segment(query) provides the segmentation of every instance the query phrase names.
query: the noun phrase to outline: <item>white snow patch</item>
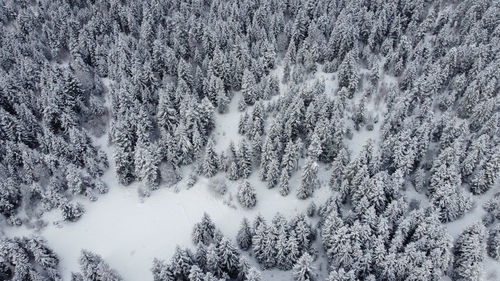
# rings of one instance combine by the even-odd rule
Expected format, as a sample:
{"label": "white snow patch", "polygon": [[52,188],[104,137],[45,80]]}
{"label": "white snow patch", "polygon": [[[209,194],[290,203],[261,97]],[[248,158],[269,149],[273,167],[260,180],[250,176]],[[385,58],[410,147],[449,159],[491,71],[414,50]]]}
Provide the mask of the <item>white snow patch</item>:
{"label": "white snow patch", "polygon": [[237,148],[239,141],[244,137],[238,133],[239,121],[242,113],[238,109],[238,103],[241,97],[242,98],[241,94],[235,94],[231,100],[230,104],[228,106],[228,112],[223,114],[216,113],[215,117],[215,121],[216,127],[212,133],[213,139],[214,137],[215,148],[218,153],[223,151],[225,152],[231,142],[233,142]]}

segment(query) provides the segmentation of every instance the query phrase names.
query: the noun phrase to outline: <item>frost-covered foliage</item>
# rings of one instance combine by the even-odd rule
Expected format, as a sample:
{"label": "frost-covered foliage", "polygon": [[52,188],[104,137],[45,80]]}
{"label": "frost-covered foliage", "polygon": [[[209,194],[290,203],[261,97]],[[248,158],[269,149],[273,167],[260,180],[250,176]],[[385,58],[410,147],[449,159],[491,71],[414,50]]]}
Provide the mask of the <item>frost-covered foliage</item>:
{"label": "frost-covered foliage", "polygon": [[45,241],[37,237],[29,238],[24,237],[20,238],[15,238],[11,239],[7,238],[0,240],[0,280],[24,280],[29,281],[42,280],[57,281],[62,280],[59,271],[59,260],[55,253],[46,245]]}
{"label": "frost-covered foliage", "polygon": [[315,277],[315,270],[312,266],[312,258],[308,253],[304,253],[298,260],[296,264],[294,265],[293,270],[293,276],[295,281],[313,281],[315,280],[314,275]]}
{"label": "frost-covered foliage", "polygon": [[390,200],[383,192],[379,198],[369,193],[362,197],[352,210],[346,212],[339,197],[332,197],[319,211],[322,216],[321,238],[331,267],[335,272],[330,277],[333,281],[346,275],[362,276],[362,280],[375,277],[376,280],[412,280],[416,278],[420,280],[439,280],[451,263],[452,257],[451,249],[452,240],[440,222],[437,214],[432,209],[419,209],[410,211],[408,203],[402,198]]}
{"label": "frost-covered foliage", "polygon": [[252,232],[248,221],[245,217],[242,222],[239,231],[238,231],[236,239],[239,246],[242,250],[248,250],[252,244]]}
{"label": "frost-covered foliage", "polygon": [[[0,175],[2,182],[0,189],[0,215],[11,218],[20,214],[21,205],[29,219],[35,214],[55,208],[62,208],[74,197],[85,196],[94,201],[97,194],[105,192],[99,179],[108,167],[108,161],[104,153],[92,144],[91,133],[102,134],[107,113],[103,103],[104,88],[100,79],[93,69],[79,57],[69,55],[68,50],[75,51],[78,44],[78,33],[69,32],[69,27],[78,30],[87,24],[89,19],[84,21],[72,20],[74,24],[70,27],[67,15],[76,20],[76,14],[72,13],[68,4],[46,1],[22,4],[16,1],[7,1],[2,3],[0,23],[0,121]],[[70,48],[69,41],[76,48]]]}
{"label": "frost-covered foliage", "polygon": [[488,201],[484,203],[482,207],[487,211],[487,213],[483,219],[484,220],[486,225],[492,225],[499,222],[500,220],[500,193],[495,193]]}
{"label": "frost-covered foliage", "polygon": [[314,236],[312,227],[303,214],[288,221],[281,215],[277,214],[269,225],[260,215],[254,221],[253,226],[249,226],[248,221],[244,219],[240,229],[236,238],[241,249],[246,250],[251,249],[258,263],[265,269],[275,268],[276,267],[282,270],[291,270],[293,266],[303,254],[311,251],[311,246],[315,237]]}
{"label": "frost-covered foliage", "polygon": [[241,205],[247,208],[253,208],[256,204],[257,199],[256,198],[256,192],[254,187],[252,187],[248,181],[244,181],[240,184],[238,192],[238,201],[239,201]]}
{"label": "frost-covered foliage", "polygon": [[72,273],[72,281],[121,281],[122,279],[117,272],[110,268],[108,264],[98,255],[93,253],[86,250],[82,250],[81,255],[79,261],[81,273]]}
{"label": "frost-covered foliage", "polygon": [[201,243],[207,245],[211,242],[212,242],[215,236],[216,232],[216,228],[209,215],[205,213],[203,216],[202,220],[194,226],[192,234],[192,238],[193,242],[195,245],[199,243]]}
{"label": "frost-covered foliage", "polygon": [[500,225],[497,225],[491,229],[489,234],[488,243],[488,252],[489,256],[497,260],[500,260]]}
{"label": "frost-covered foliage", "polygon": [[474,224],[466,229],[457,240],[455,245],[454,252],[455,257],[453,270],[456,280],[480,280],[483,267],[483,261],[486,255],[486,242],[487,234],[485,228],[482,224]]}
{"label": "frost-covered foliage", "polygon": [[[217,234],[217,231],[213,228],[214,234],[209,241],[200,241],[197,245],[195,253],[193,253],[188,249],[177,248],[169,263],[158,259],[154,260],[152,270],[153,276],[155,281],[185,280],[193,281],[218,280],[260,280],[260,273],[254,268],[249,266],[247,262],[230,240],[222,235]],[[201,223],[197,224],[193,232],[198,232],[202,224],[210,224],[207,216],[204,216]]]}
{"label": "frost-covered foliage", "polygon": [[[496,0],[431,1],[413,0],[361,1],[323,0],[201,0],[183,1],[53,0],[26,1],[4,0],[0,9],[0,219],[12,225],[30,221],[57,207],[65,220],[75,221],[83,215],[82,196],[93,201],[108,190],[101,178],[108,167],[107,155],[96,146],[92,137],[108,132],[115,175],[123,186],[139,180],[144,194],[182,178],[186,169],[192,176],[187,183],[194,188],[198,175],[221,197],[237,193],[238,201],[247,208],[258,208],[258,178],[273,192],[311,202],[318,200],[316,191],[325,185],[325,169],[330,175],[327,191],[331,197],[310,220],[301,215],[289,222],[279,215],[269,224],[260,216],[252,226],[244,222],[238,236],[238,247],[251,250],[261,267],[293,270],[296,280],[314,280],[311,242],[319,232],[329,264],[328,280],[439,280],[449,271],[454,279],[479,279],[484,244],[490,256],[498,258],[498,226],[500,205],[497,193],[500,170],[500,84],[500,42],[499,7]],[[206,215],[192,232],[198,254],[179,249],[170,263],[155,261],[153,271],[156,280],[261,279],[260,275],[249,267]],[[444,226],[462,218],[477,207],[485,209],[484,226],[475,225],[462,234],[451,251],[453,243]],[[29,253],[21,262],[10,257],[1,260],[2,277],[24,279],[15,272],[28,270],[52,279]],[[214,135],[220,115],[236,108],[238,136]],[[426,208],[410,207],[405,191],[413,189],[424,199]],[[4,244],[24,253],[26,243],[7,239]],[[232,144],[221,149],[217,141],[226,136]],[[244,182],[238,190],[232,188],[238,179]],[[89,278],[75,273],[75,280]],[[310,223],[319,217],[318,227]],[[368,134],[373,140],[361,140]],[[487,203],[478,207],[476,200]]]}

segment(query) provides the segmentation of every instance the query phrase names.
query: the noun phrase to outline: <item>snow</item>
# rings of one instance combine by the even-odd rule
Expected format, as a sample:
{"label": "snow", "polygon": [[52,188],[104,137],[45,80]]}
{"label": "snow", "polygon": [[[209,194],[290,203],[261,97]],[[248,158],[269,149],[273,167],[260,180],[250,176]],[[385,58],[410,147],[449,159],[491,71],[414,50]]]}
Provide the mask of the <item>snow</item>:
{"label": "snow", "polygon": [[[386,110],[386,104],[376,104],[372,98],[366,105],[367,115],[371,113],[374,116],[378,116],[378,121],[374,125],[373,130],[370,131],[364,126],[358,130],[353,130],[353,137],[350,139],[344,140],[351,153],[352,158],[355,158],[360,153],[363,148],[370,140],[374,141],[374,147],[378,147],[379,145],[382,122],[383,118],[382,118]],[[348,123],[353,123],[350,119]],[[355,126],[351,126],[352,128]]]}
{"label": "snow", "polygon": [[[100,255],[127,280],[152,280],[151,269],[153,258],[170,259],[177,245],[184,247],[193,247],[191,240],[191,233],[193,225],[200,220],[204,212],[208,213],[219,229],[228,237],[234,241],[242,219],[246,217],[251,220],[260,213],[269,222],[278,211],[287,218],[292,218],[295,214],[303,213],[312,200],[319,202],[326,200],[329,193],[328,187],[323,187],[315,191],[313,199],[300,200],[295,197],[293,184],[291,194],[283,198],[276,189],[267,189],[254,171],[249,180],[257,189],[257,207],[250,210],[240,207],[236,200],[237,182],[229,182],[228,193],[222,198],[208,187],[209,179],[201,178],[192,188],[187,189],[183,180],[179,185],[180,191],[176,192],[171,188],[162,187],[148,198],[140,198],[137,191],[138,183],[125,187],[119,185],[112,165],[103,177],[111,189],[94,203],[85,202],[86,214],[76,223],[60,222],[56,224],[51,223],[40,232],[60,258],[64,280],[69,280],[71,272],[79,271],[78,259],[81,249],[87,249]],[[263,274],[275,280],[289,280],[290,272],[269,271]],[[23,227],[9,229],[6,233],[10,236],[27,234],[34,231]],[[48,214],[45,219],[54,222],[61,219],[57,211]],[[231,196],[237,209],[231,207],[222,202]],[[105,143],[106,136],[97,139],[97,143]],[[297,172],[293,182],[297,182],[299,177]],[[106,147],[105,151],[111,152],[110,148]]]}
{"label": "snow", "polygon": [[[3,230],[8,237],[35,234],[41,235],[47,240],[48,246],[56,252],[60,259],[60,267],[64,280],[70,280],[72,272],[80,271],[78,261],[82,249],[87,249],[102,256],[125,280],[153,280],[150,270],[154,258],[169,259],[173,254],[177,245],[184,247],[193,247],[191,240],[191,232],[194,224],[200,220],[204,212],[208,213],[219,229],[228,237],[234,241],[242,219],[246,217],[252,220],[260,213],[269,222],[278,211],[289,219],[295,215],[304,212],[311,200],[327,199],[328,188],[317,190],[313,199],[303,201],[296,198],[293,192],[285,198],[280,195],[277,189],[269,190],[259,179],[255,171],[249,180],[257,189],[257,206],[251,210],[240,207],[236,200],[238,182],[229,182],[228,192],[223,198],[208,188],[210,180],[202,177],[192,188],[188,189],[184,181],[179,184],[176,190],[162,186],[148,198],[140,198],[137,190],[140,184],[136,183],[126,187],[119,184],[112,159],[112,148],[108,144],[108,135],[95,139],[95,144],[105,151],[110,161],[110,167],[103,176],[103,181],[109,186],[109,192],[101,197],[95,202],[82,201],[86,210],[85,215],[76,223],[62,222],[60,211],[56,210],[46,213],[43,217],[49,224],[41,230],[29,229],[25,226]],[[231,100],[229,113],[216,115],[217,128],[214,133],[218,152],[225,150],[231,141],[237,144],[241,137],[238,133],[238,122],[241,113],[237,110],[238,96]],[[263,272],[263,278],[271,280],[290,280],[292,273],[276,270]],[[223,203],[233,197],[234,208]],[[113,81],[104,78],[104,85],[109,88]],[[110,101],[107,95],[105,105],[109,107]],[[256,265],[250,257],[249,262]],[[294,181],[298,181],[297,174]]]}
{"label": "snow", "polygon": [[215,147],[216,151],[219,153],[224,151],[225,152],[232,140],[236,147],[243,136],[239,135],[238,131],[238,127],[241,114],[237,109],[239,100],[241,97],[241,95],[236,94],[231,100],[230,104],[228,106],[228,112],[223,114],[217,113],[215,117],[215,122],[216,126],[212,135],[214,139]]}
{"label": "snow", "polygon": [[[240,206],[236,199],[237,189],[239,182],[228,181],[228,191],[223,197],[209,188],[210,179],[201,177],[192,188],[187,188],[186,179],[177,184],[176,188],[169,188],[163,185],[148,198],[141,198],[137,191],[141,183],[134,183],[126,187],[119,184],[112,159],[112,147],[108,145],[108,135],[95,139],[95,144],[105,151],[110,160],[110,167],[101,178],[109,186],[109,192],[99,197],[96,202],[83,201],[87,213],[76,223],[62,222],[59,211],[52,211],[44,215],[44,219],[49,222],[48,226],[39,231],[24,227],[6,229],[7,236],[29,235],[31,233],[41,234],[60,258],[60,266],[64,280],[70,280],[71,272],[80,271],[78,262],[81,249],[87,249],[102,256],[125,280],[152,280],[151,267],[154,258],[169,259],[173,254],[177,245],[184,247],[194,247],[191,241],[192,226],[201,220],[204,212],[208,213],[217,226],[226,236],[234,241],[241,222],[244,216],[252,221],[260,213],[268,222],[279,212],[289,220],[296,214],[303,213],[313,199],[317,205],[325,201],[330,194],[325,175],[321,188],[315,191],[313,198],[302,200],[296,199],[295,190],[300,181],[300,172],[296,172],[290,181],[291,191],[287,197],[281,197],[277,188],[269,189],[260,180],[255,170],[248,180],[257,190],[257,206],[249,210]],[[218,151],[226,150],[231,140],[237,144],[240,137],[237,132],[240,113],[237,109],[238,97],[234,96],[230,105],[230,112],[216,115],[217,125],[214,134]],[[273,270],[263,272],[264,280],[291,280],[291,272]],[[105,79],[104,83],[108,88],[113,82]],[[255,261],[249,257],[250,262],[256,266]],[[109,97],[105,104],[109,107]]]}
{"label": "snow", "polygon": [[[39,231],[24,227],[4,229],[8,236],[27,235],[34,233],[41,234],[60,258],[60,265],[64,280],[70,280],[71,272],[79,271],[78,261],[81,249],[87,249],[100,255],[126,280],[152,280],[150,269],[154,258],[169,259],[173,254],[177,245],[192,248],[191,233],[193,225],[199,222],[204,212],[208,213],[219,229],[228,237],[234,241],[242,219],[245,217],[251,220],[260,213],[268,222],[279,212],[290,220],[295,214],[303,213],[313,200],[318,206],[327,200],[331,193],[328,187],[329,171],[327,165],[320,165],[319,177],[321,185],[309,200],[300,200],[295,197],[296,188],[300,182],[300,172],[295,172],[290,181],[290,194],[286,197],[282,197],[276,188],[268,189],[259,179],[255,169],[249,180],[257,192],[257,206],[250,210],[241,207],[236,199],[237,189],[239,182],[228,181],[228,192],[222,196],[209,189],[210,179],[202,177],[192,188],[187,188],[186,179],[177,184],[176,188],[169,188],[163,185],[148,198],[141,198],[137,191],[141,184],[135,183],[127,187],[119,184],[115,172],[111,148],[107,143],[108,135],[96,139],[95,143],[106,152],[110,161],[110,167],[103,177],[109,188],[109,193],[99,197],[98,202],[83,201],[87,213],[76,223],[61,222],[60,212],[56,210],[45,214],[43,218],[50,224]],[[229,112],[224,114],[216,114],[216,127],[212,135],[219,153],[227,149],[231,141],[238,144],[242,136],[238,134],[238,125],[241,113],[236,109],[241,95],[237,92],[229,105]],[[373,130],[369,131],[364,127],[357,131],[353,131],[353,138],[345,141],[354,157],[359,154],[363,146],[371,139],[378,143],[382,117],[386,109],[384,104],[377,104],[371,99],[367,105],[367,110],[380,117]],[[495,188],[478,198],[475,208],[462,219],[446,224],[449,233],[455,238],[469,225],[480,220],[485,211],[481,206],[495,192]],[[494,280],[500,277],[500,263],[490,258],[486,258],[484,276],[488,280]],[[291,271],[273,270],[263,271],[263,280],[291,280]],[[334,93],[338,86],[333,74],[318,72],[315,78],[325,79],[326,94]],[[407,192],[408,197],[428,204],[425,196],[409,188]],[[323,264],[315,265],[321,278],[326,276],[327,267]],[[319,238],[314,245],[320,256],[324,255]],[[282,66],[278,66],[275,72],[281,81]],[[383,82],[394,83],[392,77],[385,77]],[[108,88],[113,82],[105,78],[104,83]],[[285,87],[280,81],[280,90],[282,95]],[[252,265],[258,266],[250,256],[249,260]],[[105,105],[111,104],[108,95]]]}
{"label": "snow", "polygon": [[[235,239],[242,217],[253,218],[260,212],[268,222],[279,211],[288,218],[306,209],[310,201],[300,201],[292,193],[284,200],[276,190],[269,190],[262,186],[258,186],[258,199],[257,208],[247,210],[240,207],[234,209],[224,204],[221,198],[208,189],[208,179],[202,178],[193,188],[175,193],[170,189],[162,188],[144,201],[140,200],[134,185],[124,188],[117,185],[112,186],[109,193],[87,207],[87,212],[78,223],[64,223],[61,228],[51,224],[40,233],[46,238],[49,244],[61,258],[61,268],[65,278],[69,278],[71,272],[78,270],[78,258],[81,249],[87,249],[99,254],[127,280],[151,280],[150,268],[154,257],[166,259],[173,255],[177,244],[182,247],[192,246],[191,233],[193,225],[200,220],[204,212],[207,212],[222,232],[231,239]],[[237,184],[232,184],[229,189],[235,199]],[[324,196],[318,189],[315,196],[319,197]],[[259,181],[253,174],[252,182]]]}

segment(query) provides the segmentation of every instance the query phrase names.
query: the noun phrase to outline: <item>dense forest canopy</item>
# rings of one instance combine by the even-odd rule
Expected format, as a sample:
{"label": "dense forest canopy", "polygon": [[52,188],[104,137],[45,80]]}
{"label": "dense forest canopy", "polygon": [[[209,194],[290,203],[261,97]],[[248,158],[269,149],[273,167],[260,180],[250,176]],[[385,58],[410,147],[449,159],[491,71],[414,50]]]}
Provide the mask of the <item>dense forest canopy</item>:
{"label": "dense forest canopy", "polygon": [[[193,186],[200,177],[210,179],[210,188],[223,195],[234,185],[236,200],[242,210],[258,208],[258,188],[267,187],[285,198],[292,196],[312,202],[305,213],[289,218],[277,211],[271,222],[259,216],[251,220],[244,219],[237,237],[226,237],[217,227],[207,214],[193,227],[193,248],[178,248],[170,261],[155,259],[151,266],[154,280],[263,280],[262,271],[273,269],[291,271],[295,281],[319,280],[317,261],[324,258],[329,281],[352,280],[439,280],[447,276],[454,280],[480,280],[485,260],[500,258],[500,131],[500,3],[494,0],[435,1],[429,0],[197,0],[139,1],[117,0],[1,0],[0,9],[0,226],[5,229],[23,225],[43,226],[44,214],[57,208],[63,219],[75,224],[85,213],[84,200],[95,201],[110,188],[102,177],[110,168],[123,186],[140,181],[140,196],[154,196],[154,191],[187,179],[187,186]],[[58,256],[46,244],[43,237],[8,237],[0,230],[0,280],[61,280]],[[123,279],[97,254],[83,248],[80,259],[81,273],[72,273],[72,280],[119,280]],[[237,99],[237,140],[221,150],[213,133],[217,125],[217,116],[229,114],[232,101]],[[465,229],[457,239],[448,234],[445,225],[463,218],[476,207],[483,208],[485,215]],[[328,170],[329,200],[316,207],[314,192],[324,186],[324,169]],[[371,131],[376,138],[353,149],[356,135]],[[107,135],[113,154],[107,154],[94,140]],[[410,199],[409,190],[419,194],[428,204]],[[480,207],[477,199],[488,195]],[[259,183],[248,180],[258,174]]]}

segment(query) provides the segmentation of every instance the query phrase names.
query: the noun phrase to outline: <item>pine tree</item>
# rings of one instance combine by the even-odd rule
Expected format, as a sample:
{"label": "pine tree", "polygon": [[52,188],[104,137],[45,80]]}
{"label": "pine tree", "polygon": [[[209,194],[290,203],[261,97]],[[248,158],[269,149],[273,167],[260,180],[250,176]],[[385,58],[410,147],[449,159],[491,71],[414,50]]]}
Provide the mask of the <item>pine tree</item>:
{"label": "pine tree", "polygon": [[158,154],[159,154],[158,149],[156,144],[151,144],[144,152],[143,157],[147,160],[143,164],[140,178],[141,178],[145,185],[153,189],[157,188],[160,182],[160,173],[159,166],[160,162]]}
{"label": "pine tree", "polygon": [[259,271],[253,267],[250,267],[247,274],[246,275],[246,279],[244,280],[251,281],[261,281],[262,279],[261,275]]}
{"label": "pine tree", "polygon": [[330,184],[330,188],[335,189],[333,190],[338,189],[344,177],[345,164],[347,160],[345,149],[342,149],[337,155],[333,162],[332,163],[332,170],[329,183]]}
{"label": "pine tree", "polygon": [[315,215],[316,211],[316,204],[313,202],[311,202],[308,207],[306,211],[307,216],[309,217],[313,217]]}
{"label": "pine tree", "polygon": [[339,68],[338,77],[339,84],[339,88],[344,87],[348,89],[350,93],[349,97],[352,98],[354,92],[357,88],[358,83],[359,79],[359,76],[355,59],[353,52],[352,51],[347,54]]}
{"label": "pine tree", "polygon": [[449,147],[444,149],[435,161],[431,170],[431,174],[429,190],[431,201],[440,211],[442,222],[454,221],[472,207],[472,199],[460,189],[461,181],[461,177],[458,170],[458,156],[456,152],[456,148]]}
{"label": "pine tree", "polygon": [[200,127],[202,134],[204,137],[208,136],[211,131],[215,128],[215,109],[213,105],[208,99],[207,97],[206,97],[202,99],[201,103],[198,104],[198,110]]}
{"label": "pine tree", "polygon": [[84,214],[85,210],[82,204],[78,202],[65,202],[67,203],[63,203],[58,207],[60,208],[62,212],[62,216],[64,220],[73,222],[76,221]]}
{"label": "pine tree", "polygon": [[276,240],[273,232],[268,228],[266,228],[265,233],[263,237],[264,238],[262,244],[262,254],[260,257],[260,262],[263,267],[264,268],[268,269],[269,268],[273,268],[276,264]]}
{"label": "pine tree", "polygon": [[247,69],[245,69],[243,73],[241,89],[243,97],[243,99],[247,105],[253,105],[256,100],[255,86],[256,84],[255,76]]}
{"label": "pine tree", "polygon": [[243,207],[248,208],[253,208],[256,204],[256,194],[255,189],[251,186],[249,182],[245,180],[240,184],[238,192],[238,200]]}
{"label": "pine tree", "polygon": [[229,179],[234,181],[239,179],[239,170],[236,162],[234,161],[232,161],[229,167],[228,177]]}
{"label": "pine tree", "polygon": [[315,280],[314,268],[312,266],[312,258],[308,253],[304,253],[299,259],[293,268],[293,277],[295,281],[311,281]]}
{"label": "pine tree", "polygon": [[362,125],[365,124],[366,120],[367,120],[366,115],[367,115],[366,108],[367,99],[366,96],[362,98],[357,106],[356,105],[355,111],[352,117],[355,125],[356,130],[359,130]]}
{"label": "pine tree", "polygon": [[497,260],[500,260],[500,225],[497,225],[492,228],[491,228],[489,232],[488,245],[488,252],[489,256]]}
{"label": "pine tree", "polygon": [[483,164],[477,172],[472,181],[471,187],[471,191],[475,194],[481,194],[485,192],[491,188],[497,180],[500,174],[500,153],[498,149],[495,149],[495,153],[494,151]]}
{"label": "pine tree", "polygon": [[240,258],[238,268],[239,274],[238,272],[237,280],[245,280],[246,277],[250,269],[250,266],[248,261],[244,256],[240,256]]}
{"label": "pine tree", "polygon": [[207,213],[204,213],[204,214],[201,221],[194,226],[192,234],[193,243],[196,244],[200,243],[200,242],[206,245],[207,245],[213,240],[215,232],[216,229],[214,224]]}
{"label": "pine tree", "polygon": [[337,270],[331,271],[328,277],[327,281],[341,281],[356,280],[356,278],[355,274],[353,270],[351,270],[347,272],[342,268],[340,268]]}
{"label": "pine tree", "polygon": [[267,177],[267,175],[269,168],[270,163],[273,158],[273,155],[275,155],[275,153],[273,153],[273,145],[272,140],[270,136],[267,136],[265,140],[262,150],[262,158],[261,156],[259,175],[261,180],[265,181]]}
{"label": "pine tree", "polygon": [[186,125],[183,121],[176,128],[174,134],[175,144],[177,147],[175,148],[176,152],[176,162],[183,164],[188,164],[192,162],[193,156],[193,146],[191,141],[188,136]]}
{"label": "pine tree", "polygon": [[175,252],[170,261],[170,269],[172,273],[176,279],[185,279],[189,276],[191,267],[194,263],[191,253],[186,249],[182,249],[177,246]]}
{"label": "pine tree", "polygon": [[286,263],[289,264],[293,265],[297,262],[301,255],[301,250],[300,252],[297,236],[294,230],[291,230],[288,239],[287,252],[288,254]]}
{"label": "pine tree", "polygon": [[289,184],[289,174],[286,169],[282,169],[280,178],[279,183],[279,191],[282,196],[286,196],[288,195],[290,191]]}
{"label": "pine tree", "polygon": [[318,161],[320,156],[322,152],[322,144],[319,136],[317,133],[313,133],[311,140],[311,143],[308,148],[308,154],[307,152],[308,157],[315,161]]}
{"label": "pine tree", "polygon": [[197,245],[194,257],[194,259],[199,267],[204,270],[206,269],[206,257],[207,253],[205,244],[204,244],[201,242],[200,241]]}
{"label": "pine tree", "polygon": [[308,251],[310,247],[310,245],[312,241],[312,231],[310,225],[308,225],[303,214],[302,214],[296,217],[293,222],[294,226],[294,232],[296,233],[297,243],[298,241],[299,250],[304,251]]}
{"label": "pine tree", "polygon": [[317,174],[318,170],[318,164],[312,159],[308,157],[306,160],[303,170],[301,178],[301,183],[297,190],[297,198],[301,199],[305,199],[312,196],[313,192],[316,188],[318,184]]}
{"label": "pine tree", "polygon": [[459,237],[456,242],[454,250],[455,259],[453,269],[457,280],[480,280],[481,273],[483,268],[483,263],[486,251],[486,228],[481,224],[474,224],[465,229],[465,230]]}
{"label": "pine tree", "polygon": [[205,151],[205,154],[203,164],[203,171],[205,175],[205,176],[210,177],[214,176],[217,173],[218,169],[218,157],[216,152],[215,151],[215,145],[212,139],[210,139],[207,144]]}
{"label": "pine tree", "polygon": [[175,280],[175,278],[174,274],[171,269],[171,266],[164,261],[155,258],[153,261],[153,265],[151,270],[153,274],[153,278],[155,281],[170,280]]}
{"label": "pine tree", "polygon": [[203,281],[204,279],[204,275],[205,275],[201,269],[196,265],[193,265],[190,270],[190,272],[188,278],[191,281]]}
{"label": "pine tree", "polygon": [[247,250],[251,247],[252,243],[252,235],[248,221],[245,217],[242,222],[236,238],[239,246],[242,250]]}
{"label": "pine tree", "polygon": [[207,249],[207,253],[206,264],[207,270],[212,273],[216,276],[220,276],[222,275],[222,271],[220,259],[216,246],[214,244],[210,244]]}
{"label": "pine tree", "polygon": [[239,253],[232,244],[226,237],[223,237],[217,248],[219,259],[219,265],[223,271],[231,277],[236,277],[238,269],[239,259]]}
{"label": "pine tree", "polygon": [[225,113],[227,112],[227,108],[230,102],[230,99],[224,89],[220,89],[217,93],[217,109],[219,113]]}
{"label": "pine tree", "polygon": [[276,244],[276,265],[279,269],[284,270],[290,270],[292,266],[292,264],[288,257],[289,253],[287,252],[288,248],[288,241],[287,236],[285,232],[285,229],[281,228],[277,237]]}
{"label": "pine tree", "polygon": [[118,281],[123,279],[114,271],[110,268],[108,264],[104,262],[100,256],[90,252],[86,250],[82,250],[79,262],[82,273],[85,280],[98,281]]}
{"label": "pine tree", "polygon": [[286,59],[285,59],[283,71],[282,83],[288,83],[289,79],[290,79],[290,74],[291,70],[289,61]]}
{"label": "pine tree", "polygon": [[248,178],[250,175],[252,171],[252,164],[250,148],[249,147],[246,140],[243,140],[240,144],[240,145],[238,153],[238,160],[239,174],[244,178]]}
{"label": "pine tree", "polygon": [[266,260],[267,257],[265,255],[266,240],[268,239],[268,231],[267,226],[263,223],[262,223],[255,226],[255,232],[253,236],[252,237],[252,246],[253,252],[255,255],[255,257],[260,264],[263,264]]}
{"label": "pine tree", "polygon": [[59,263],[59,259],[55,253],[47,246],[45,241],[37,237],[34,237],[27,240],[26,247],[31,253],[34,259],[34,263],[41,267],[46,273],[48,278],[51,280],[60,280],[60,274],[58,268]]}
{"label": "pine tree", "polygon": [[279,180],[279,173],[280,169],[278,160],[275,154],[276,153],[274,153],[270,162],[266,177],[267,183],[267,188],[271,188],[275,187]]}

